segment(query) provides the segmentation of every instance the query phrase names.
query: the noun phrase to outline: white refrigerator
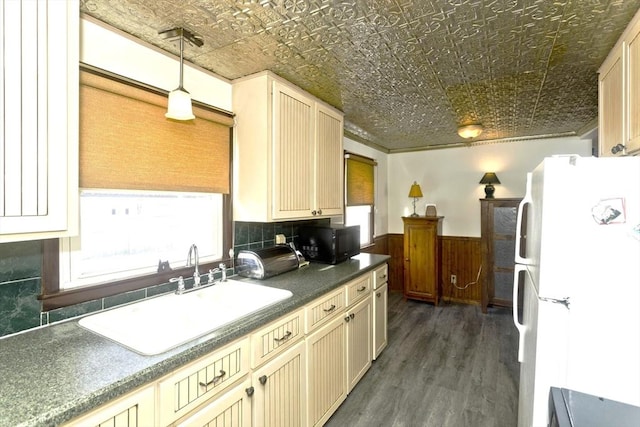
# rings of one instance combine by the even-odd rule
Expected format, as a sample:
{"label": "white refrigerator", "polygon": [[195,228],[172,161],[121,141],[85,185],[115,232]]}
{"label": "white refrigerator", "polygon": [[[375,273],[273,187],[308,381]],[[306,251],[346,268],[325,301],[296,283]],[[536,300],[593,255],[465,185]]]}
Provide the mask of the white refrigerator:
{"label": "white refrigerator", "polygon": [[[568,155],[546,158],[527,178],[527,191],[518,211],[515,272],[514,277],[514,322],[519,332],[519,351],[520,373],[518,427],[547,426],[550,386],[567,388],[609,399],[640,406],[640,157],[597,158]],[[522,292],[522,306],[517,308],[520,294]]]}

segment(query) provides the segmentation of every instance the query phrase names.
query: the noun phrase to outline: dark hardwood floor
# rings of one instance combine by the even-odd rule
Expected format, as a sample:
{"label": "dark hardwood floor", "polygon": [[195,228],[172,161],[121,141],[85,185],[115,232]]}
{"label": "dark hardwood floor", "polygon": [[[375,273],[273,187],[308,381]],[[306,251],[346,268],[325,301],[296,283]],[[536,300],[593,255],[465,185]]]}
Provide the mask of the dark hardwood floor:
{"label": "dark hardwood floor", "polygon": [[443,303],[436,307],[430,304],[403,299],[402,293],[392,292],[389,296],[388,345],[365,376],[325,425],[329,427],[384,426],[410,427],[415,426],[460,427],[513,427],[517,425],[517,413],[519,366],[517,359],[517,332],[513,324],[510,310],[492,308],[483,316],[479,306]]}

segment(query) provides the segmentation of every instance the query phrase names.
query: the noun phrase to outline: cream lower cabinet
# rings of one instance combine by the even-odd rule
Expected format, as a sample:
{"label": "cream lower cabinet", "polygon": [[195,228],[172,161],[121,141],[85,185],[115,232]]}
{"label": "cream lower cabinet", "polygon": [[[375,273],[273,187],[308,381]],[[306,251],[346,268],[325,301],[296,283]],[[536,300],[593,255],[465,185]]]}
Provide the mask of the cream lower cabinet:
{"label": "cream lower cabinet", "polygon": [[373,291],[372,301],[373,305],[373,358],[375,361],[387,344],[387,323],[388,289],[387,283],[385,283]]}
{"label": "cream lower cabinet", "polygon": [[110,402],[95,410],[68,423],[64,424],[65,427],[91,427],[95,426],[124,427],[144,427],[156,425],[155,416],[155,385],[150,385],[128,394],[114,401]]}
{"label": "cream lower cabinet", "polygon": [[177,427],[203,426],[246,427],[252,427],[252,396],[251,381],[248,377],[245,381],[214,399],[203,407],[176,424]]}
{"label": "cream lower cabinet", "polygon": [[378,357],[387,344],[387,322],[388,300],[388,265],[384,264],[373,271],[373,293],[372,297],[373,311],[373,344],[372,355],[374,360]]}
{"label": "cream lower cabinet", "polygon": [[306,422],[306,365],[305,342],[302,340],[288,350],[262,367],[254,371],[252,375],[253,399],[253,425],[263,427],[297,427],[304,426]]}
{"label": "cream lower cabinet", "polygon": [[307,337],[308,371],[308,426],[322,426],[347,397],[346,364],[346,323],[341,315],[335,316],[328,322]]}
{"label": "cream lower cabinet", "polygon": [[364,299],[356,304],[346,312],[345,321],[347,324],[347,369],[348,391],[349,393],[370,367],[372,363],[372,307],[371,294]]}

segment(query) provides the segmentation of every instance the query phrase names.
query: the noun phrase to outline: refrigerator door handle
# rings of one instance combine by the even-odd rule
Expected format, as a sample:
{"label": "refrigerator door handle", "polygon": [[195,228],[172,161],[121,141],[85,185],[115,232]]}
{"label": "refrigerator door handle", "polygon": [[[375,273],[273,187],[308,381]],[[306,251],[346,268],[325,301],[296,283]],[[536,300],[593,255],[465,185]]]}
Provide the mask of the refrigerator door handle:
{"label": "refrigerator door handle", "polygon": [[513,317],[513,322],[517,329],[519,334],[518,355],[518,362],[523,362],[524,354],[524,342],[526,327],[525,325],[519,322],[519,308],[518,303],[519,299],[519,273],[523,271],[527,272],[526,266],[521,264],[516,264],[514,271],[513,294],[513,307],[512,311]]}
{"label": "refrigerator door handle", "polygon": [[525,205],[532,203],[531,187],[532,183],[532,173],[527,173],[526,187],[525,196],[519,204],[517,213],[515,249],[515,263],[528,265],[532,264],[532,260],[521,256],[521,246],[522,236],[526,239],[526,230],[522,230],[524,210]]}

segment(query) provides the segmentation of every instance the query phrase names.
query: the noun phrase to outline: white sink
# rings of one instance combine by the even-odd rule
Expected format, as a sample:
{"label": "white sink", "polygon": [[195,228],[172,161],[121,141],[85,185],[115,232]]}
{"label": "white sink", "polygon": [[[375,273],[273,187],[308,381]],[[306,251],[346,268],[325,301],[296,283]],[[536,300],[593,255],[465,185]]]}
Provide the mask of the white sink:
{"label": "white sink", "polygon": [[79,322],[81,326],[144,355],[152,355],[159,354],[211,332],[227,324],[292,296],[290,291],[249,283],[231,280],[181,295],[171,294],[149,299],[82,318]]}

